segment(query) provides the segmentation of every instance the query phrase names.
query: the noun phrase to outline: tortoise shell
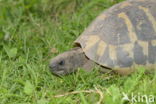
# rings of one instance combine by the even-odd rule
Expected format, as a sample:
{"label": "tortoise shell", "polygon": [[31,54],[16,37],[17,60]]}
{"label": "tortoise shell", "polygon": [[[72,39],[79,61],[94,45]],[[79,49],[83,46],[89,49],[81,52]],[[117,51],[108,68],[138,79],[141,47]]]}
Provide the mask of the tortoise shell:
{"label": "tortoise shell", "polygon": [[156,1],[154,0],[128,0],[126,1],[125,1],[115,5],[107,10],[101,13],[90,25],[81,35],[75,42],[75,44],[79,44],[88,58],[101,65],[110,68],[128,68],[137,65],[141,65],[145,66],[150,65],[155,65],[156,61],[156,11],[155,13],[156,7]]}

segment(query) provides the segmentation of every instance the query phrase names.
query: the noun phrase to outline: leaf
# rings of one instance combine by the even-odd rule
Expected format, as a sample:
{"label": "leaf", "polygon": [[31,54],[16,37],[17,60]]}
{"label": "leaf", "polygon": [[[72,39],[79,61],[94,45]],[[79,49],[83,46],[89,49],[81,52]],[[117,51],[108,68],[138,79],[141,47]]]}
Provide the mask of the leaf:
{"label": "leaf", "polygon": [[86,100],[84,95],[81,93],[80,92],[80,96],[82,103],[83,104],[88,104]]}
{"label": "leaf", "polygon": [[10,48],[5,47],[5,50],[7,54],[9,57],[10,58],[12,58],[16,56],[17,54],[17,48],[13,48],[9,49]]}
{"label": "leaf", "polygon": [[58,53],[58,50],[56,48],[52,48],[51,51],[51,53],[55,53],[53,54]]}
{"label": "leaf", "polygon": [[122,95],[121,97],[122,93],[120,92],[120,88],[119,90],[118,86],[114,85],[111,85],[107,90],[106,94],[105,92],[106,97],[105,95],[105,100],[107,103],[108,104],[121,104],[122,99]]}
{"label": "leaf", "polygon": [[30,83],[31,82],[27,80],[24,87],[24,93],[28,95],[31,95],[32,94],[34,90],[34,86]]}
{"label": "leaf", "polygon": [[48,104],[49,101],[45,99],[41,99],[37,101],[37,104]]}

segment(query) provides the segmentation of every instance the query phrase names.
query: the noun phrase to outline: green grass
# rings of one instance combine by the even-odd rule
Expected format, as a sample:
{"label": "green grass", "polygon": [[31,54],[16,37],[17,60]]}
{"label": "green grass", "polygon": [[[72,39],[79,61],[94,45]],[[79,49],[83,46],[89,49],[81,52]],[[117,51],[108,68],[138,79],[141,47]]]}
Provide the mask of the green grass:
{"label": "green grass", "polygon": [[[140,71],[129,76],[122,77],[117,75],[113,75],[101,74],[95,69],[93,72],[87,73],[82,70],[80,70],[76,73],[60,78],[52,75],[49,71],[48,67],[49,59],[73,47],[73,42],[83,31],[96,16],[105,9],[123,0],[0,0],[0,104],[80,104],[94,104],[99,101],[100,96],[99,93],[101,93],[102,100],[102,104],[131,104],[131,102],[126,102],[122,101],[122,93],[126,93],[130,98],[132,93],[135,95],[154,95],[156,98],[156,74],[145,75],[142,71],[145,68],[138,68]],[[63,95],[67,93],[71,94],[56,98],[55,99],[55,95]],[[89,90],[97,91],[88,93],[87,93],[81,91],[91,91]],[[69,93],[79,91],[76,94]],[[145,104],[142,101],[141,103],[135,103],[138,104]]]}

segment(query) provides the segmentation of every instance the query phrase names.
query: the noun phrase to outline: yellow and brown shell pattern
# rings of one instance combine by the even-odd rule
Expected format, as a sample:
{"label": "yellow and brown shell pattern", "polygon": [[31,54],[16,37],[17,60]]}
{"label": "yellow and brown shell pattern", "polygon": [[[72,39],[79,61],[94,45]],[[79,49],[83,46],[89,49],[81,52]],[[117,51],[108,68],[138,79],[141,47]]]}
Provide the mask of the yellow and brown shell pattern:
{"label": "yellow and brown shell pattern", "polygon": [[137,65],[141,65],[145,66],[152,65],[156,66],[156,0],[128,0],[117,4],[100,14],[91,24],[81,35],[75,42],[76,43],[80,44],[80,45],[88,58],[101,65],[106,67],[113,68],[128,68]]}

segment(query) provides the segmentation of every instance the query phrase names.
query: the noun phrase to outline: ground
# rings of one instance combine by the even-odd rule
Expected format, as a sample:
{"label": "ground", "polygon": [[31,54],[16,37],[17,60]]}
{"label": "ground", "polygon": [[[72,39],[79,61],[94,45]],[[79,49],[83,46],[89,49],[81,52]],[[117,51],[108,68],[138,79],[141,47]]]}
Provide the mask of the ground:
{"label": "ground", "polygon": [[[77,73],[74,73],[68,76],[61,77],[57,77],[53,75],[49,72],[48,64],[50,59],[58,54],[70,49],[73,47],[73,42],[83,31],[89,24],[99,13],[108,8],[116,3],[123,1],[121,0],[0,0],[0,104],[80,104],[94,104],[99,103],[104,104],[129,104],[133,103],[136,104],[149,104],[146,102],[153,102],[150,104],[154,104],[154,100],[156,99],[156,74],[144,74],[144,68],[140,67],[136,68],[140,71],[129,76],[125,76],[102,74],[98,72],[98,68],[95,68],[94,71],[87,73],[80,68]],[[123,100],[123,95],[128,97],[130,101]]]}

